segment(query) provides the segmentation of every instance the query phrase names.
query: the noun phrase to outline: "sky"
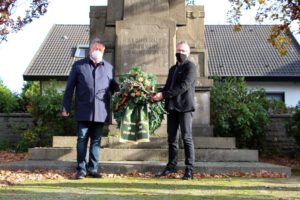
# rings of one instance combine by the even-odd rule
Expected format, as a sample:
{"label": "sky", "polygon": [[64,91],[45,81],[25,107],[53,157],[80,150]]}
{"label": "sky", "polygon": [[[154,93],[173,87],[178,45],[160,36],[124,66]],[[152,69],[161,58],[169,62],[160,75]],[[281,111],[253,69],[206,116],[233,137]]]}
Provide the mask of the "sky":
{"label": "sky", "polygon": [[[48,12],[45,15],[38,19],[34,19],[32,23],[24,27],[23,30],[15,34],[10,34],[8,37],[8,41],[3,41],[0,45],[0,78],[4,83],[5,86],[9,88],[13,92],[20,93],[24,83],[23,78],[23,74],[32,59],[48,33],[54,24],[89,24],[89,11],[91,5],[107,5],[107,0],[49,0]],[[218,4],[216,6],[216,1],[210,0],[195,0],[196,5],[204,5],[205,11],[205,24],[228,24],[226,21],[226,14],[230,7],[228,0],[218,0]],[[23,16],[24,8],[28,8],[28,4],[29,0],[18,0],[18,7],[13,16]],[[243,24],[254,24],[255,10],[244,13],[241,22]]]}

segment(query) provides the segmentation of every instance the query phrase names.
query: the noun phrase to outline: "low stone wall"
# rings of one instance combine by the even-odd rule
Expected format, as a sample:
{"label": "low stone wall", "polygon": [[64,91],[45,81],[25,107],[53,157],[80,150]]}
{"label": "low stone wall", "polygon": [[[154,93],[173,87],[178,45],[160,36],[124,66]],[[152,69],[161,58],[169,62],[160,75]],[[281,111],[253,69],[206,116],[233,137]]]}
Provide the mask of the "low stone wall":
{"label": "low stone wall", "polygon": [[[282,153],[290,152],[296,149],[297,146],[293,138],[287,136],[285,129],[285,122],[291,115],[284,114],[286,115],[271,115],[271,124],[269,129],[266,134],[266,139],[265,146],[266,150],[274,152],[284,152]],[[28,127],[32,126],[32,119],[29,113],[16,113],[6,114],[0,113],[0,143],[7,142],[14,143],[20,140],[22,134]]]}
{"label": "low stone wall", "polygon": [[13,144],[20,140],[23,132],[32,125],[32,117],[27,113],[12,113],[8,114],[0,113],[0,144],[8,143]]}
{"label": "low stone wall", "polygon": [[272,115],[270,116],[271,120],[271,124],[266,134],[265,149],[274,152],[280,152],[285,153],[293,151],[297,148],[297,145],[293,137],[288,137],[287,133],[286,135],[285,125],[286,121],[292,116],[289,114],[281,114],[279,115]]}

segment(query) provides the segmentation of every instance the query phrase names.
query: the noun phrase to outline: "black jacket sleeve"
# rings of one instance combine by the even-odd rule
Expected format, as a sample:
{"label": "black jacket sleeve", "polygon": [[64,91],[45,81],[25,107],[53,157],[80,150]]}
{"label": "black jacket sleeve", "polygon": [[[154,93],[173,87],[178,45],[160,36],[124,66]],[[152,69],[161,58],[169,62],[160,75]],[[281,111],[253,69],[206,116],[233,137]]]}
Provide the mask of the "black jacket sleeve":
{"label": "black jacket sleeve", "polygon": [[171,80],[174,72],[174,70],[172,71],[173,73],[171,74],[169,74],[167,82],[162,92],[164,98],[172,98],[184,93],[185,92],[191,87],[196,80],[196,66],[192,62],[188,61],[177,69],[177,71],[174,77],[173,78],[175,79],[172,88],[170,88],[170,82],[173,80]]}

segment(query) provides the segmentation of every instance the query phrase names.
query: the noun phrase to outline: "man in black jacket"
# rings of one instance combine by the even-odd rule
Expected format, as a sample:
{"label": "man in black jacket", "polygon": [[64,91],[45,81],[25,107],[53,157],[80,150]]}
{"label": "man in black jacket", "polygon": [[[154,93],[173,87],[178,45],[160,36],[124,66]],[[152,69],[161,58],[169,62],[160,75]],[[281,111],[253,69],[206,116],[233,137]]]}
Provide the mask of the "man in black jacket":
{"label": "man in black jacket", "polygon": [[165,99],[166,110],[168,111],[167,120],[168,143],[169,149],[169,156],[167,165],[163,172],[158,175],[160,177],[176,172],[179,146],[179,139],[178,128],[180,127],[182,140],[183,138],[185,157],[185,173],[182,179],[187,180],[193,179],[193,169],[195,157],[194,149],[194,145],[192,137],[192,119],[195,108],[194,98],[195,94],[196,72],[196,65],[187,59],[190,53],[190,47],[186,42],[182,41],[176,45],[176,55],[177,63],[170,68],[167,80],[165,85],[161,92],[160,92],[151,98],[155,101],[159,101]]}

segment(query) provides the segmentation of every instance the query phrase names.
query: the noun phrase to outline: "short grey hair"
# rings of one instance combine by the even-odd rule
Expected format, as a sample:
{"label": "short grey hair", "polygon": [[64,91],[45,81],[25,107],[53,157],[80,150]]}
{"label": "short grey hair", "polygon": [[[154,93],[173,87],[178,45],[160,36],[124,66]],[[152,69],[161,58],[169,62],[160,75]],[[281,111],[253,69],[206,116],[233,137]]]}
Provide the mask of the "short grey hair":
{"label": "short grey hair", "polygon": [[93,39],[90,44],[90,47],[97,43],[100,44],[104,45],[101,43],[101,42],[100,38],[97,37]]}
{"label": "short grey hair", "polygon": [[94,45],[98,45],[102,47],[101,48],[100,51],[104,52],[105,50],[105,45],[101,42],[100,38],[97,38],[97,37],[93,39],[90,44],[89,48],[91,51],[91,49]]}
{"label": "short grey hair", "polygon": [[176,46],[181,45],[179,44],[183,44],[187,46],[188,48],[188,54],[190,54],[190,48],[189,44],[185,41],[179,41]]}

